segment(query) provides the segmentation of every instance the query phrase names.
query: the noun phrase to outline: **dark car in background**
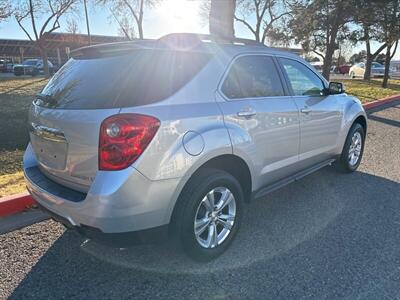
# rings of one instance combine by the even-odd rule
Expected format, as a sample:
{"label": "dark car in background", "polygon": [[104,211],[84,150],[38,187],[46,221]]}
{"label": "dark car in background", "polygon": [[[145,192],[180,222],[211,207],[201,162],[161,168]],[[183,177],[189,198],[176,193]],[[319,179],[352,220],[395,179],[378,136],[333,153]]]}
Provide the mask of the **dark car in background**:
{"label": "dark car in background", "polygon": [[[28,59],[24,61],[23,62],[23,63],[18,65],[14,65],[13,69],[15,76],[28,75],[34,76],[45,73],[44,72],[44,67],[43,60],[41,59]],[[50,74],[54,74],[54,67],[53,65],[49,60],[48,63]]]}
{"label": "dark car in background", "polygon": [[10,64],[12,67],[12,61],[7,59],[0,59],[0,72],[6,73],[4,72],[9,72]]}

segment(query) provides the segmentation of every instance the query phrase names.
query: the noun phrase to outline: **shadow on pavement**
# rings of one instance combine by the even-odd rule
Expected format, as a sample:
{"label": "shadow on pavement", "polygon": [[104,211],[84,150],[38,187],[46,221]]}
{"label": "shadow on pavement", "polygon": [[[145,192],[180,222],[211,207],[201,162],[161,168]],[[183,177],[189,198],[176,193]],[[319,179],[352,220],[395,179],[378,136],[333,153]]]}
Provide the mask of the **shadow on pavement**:
{"label": "shadow on pavement", "polygon": [[[82,239],[73,233],[65,232],[36,264],[11,295],[11,299],[24,298],[31,296],[54,298],[84,297],[95,298],[113,297],[118,298],[130,297],[145,298],[182,296],[191,297],[228,297],[244,291],[253,295],[281,295],[279,290],[293,291],[294,295],[305,295],[304,287],[308,285],[328,287],[335,279],[346,285],[356,281],[360,286],[357,295],[371,286],[371,275],[363,271],[371,266],[382,265],[389,274],[399,271],[396,264],[382,261],[392,259],[397,252],[400,218],[399,183],[362,172],[344,175],[328,167],[322,170],[271,194],[263,200],[256,201],[248,206],[238,235],[231,248],[222,256],[213,262],[202,264],[193,262],[167,245],[156,245],[138,246],[122,250],[99,245],[93,242],[82,243]],[[352,290],[339,289],[345,295]]]}

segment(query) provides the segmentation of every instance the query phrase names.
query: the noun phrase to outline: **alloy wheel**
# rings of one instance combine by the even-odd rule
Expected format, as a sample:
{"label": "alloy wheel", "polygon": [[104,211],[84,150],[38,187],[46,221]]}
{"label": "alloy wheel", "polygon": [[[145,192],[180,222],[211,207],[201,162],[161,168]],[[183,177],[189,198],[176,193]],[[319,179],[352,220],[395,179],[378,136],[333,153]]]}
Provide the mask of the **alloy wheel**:
{"label": "alloy wheel", "polygon": [[349,149],[348,157],[348,161],[351,166],[355,166],[358,162],[361,154],[362,146],[362,137],[361,135],[357,130],[353,135],[351,139],[351,143]]}
{"label": "alloy wheel", "polygon": [[194,222],[194,232],[197,242],[204,248],[214,248],[223,243],[230,234],[235,223],[236,211],[236,201],[232,192],[227,187],[216,187],[207,193],[202,200],[199,205],[196,212]]}

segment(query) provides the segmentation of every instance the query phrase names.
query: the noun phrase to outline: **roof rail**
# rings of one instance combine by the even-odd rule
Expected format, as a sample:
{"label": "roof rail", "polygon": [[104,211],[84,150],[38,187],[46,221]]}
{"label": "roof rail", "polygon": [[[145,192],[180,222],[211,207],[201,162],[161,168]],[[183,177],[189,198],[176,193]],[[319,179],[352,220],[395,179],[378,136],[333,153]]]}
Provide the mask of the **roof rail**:
{"label": "roof rail", "polygon": [[166,42],[171,42],[186,43],[184,44],[191,43],[195,44],[203,41],[207,41],[214,42],[222,44],[240,44],[258,46],[262,46],[267,47],[263,44],[254,40],[242,38],[233,38],[233,39],[217,37],[217,36],[210,34],[185,33],[172,33],[161,37],[157,41]]}

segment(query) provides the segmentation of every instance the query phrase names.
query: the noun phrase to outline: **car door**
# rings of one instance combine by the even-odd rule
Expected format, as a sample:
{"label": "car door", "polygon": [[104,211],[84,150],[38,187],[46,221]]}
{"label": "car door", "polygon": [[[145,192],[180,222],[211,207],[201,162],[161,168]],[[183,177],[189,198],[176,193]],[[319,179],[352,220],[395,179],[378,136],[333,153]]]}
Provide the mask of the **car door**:
{"label": "car door", "polygon": [[282,79],[282,75],[275,62],[275,58],[267,55],[256,54],[238,56],[231,64],[222,82],[217,94],[219,98],[218,102],[224,115],[224,120],[229,132],[233,147],[233,153],[245,158],[248,165],[252,168],[253,180],[253,187],[257,189],[264,185],[271,183],[291,173],[291,165],[298,163],[299,131],[299,113],[295,101],[287,94],[287,90]]}
{"label": "car door", "polygon": [[338,136],[341,127],[342,113],[342,107],[340,99],[341,95],[327,95],[325,83],[320,76],[319,76],[307,66],[301,62],[297,60],[282,57],[278,59],[289,84],[293,97],[300,111],[300,138],[299,161],[303,162],[303,166],[307,166],[318,163],[331,157],[336,149],[337,145]]}

